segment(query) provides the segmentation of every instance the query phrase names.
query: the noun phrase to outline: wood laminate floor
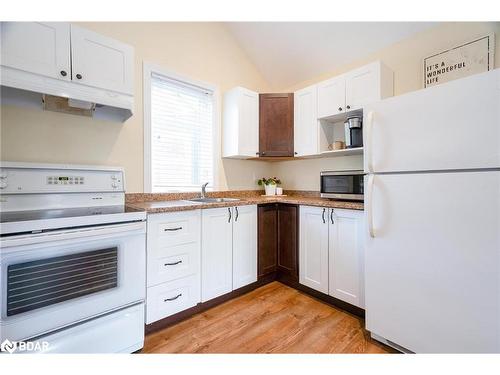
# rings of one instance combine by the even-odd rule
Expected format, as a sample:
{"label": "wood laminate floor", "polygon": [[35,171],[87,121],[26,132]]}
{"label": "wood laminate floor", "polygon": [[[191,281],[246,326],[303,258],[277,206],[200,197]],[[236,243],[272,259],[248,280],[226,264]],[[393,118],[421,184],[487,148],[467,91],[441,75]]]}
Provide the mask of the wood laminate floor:
{"label": "wood laminate floor", "polygon": [[368,333],[364,328],[364,320],[315,299],[305,294],[278,282],[273,282],[251,292],[191,317],[177,324],[146,336],[143,353],[389,353],[394,351],[390,348],[371,340]]}

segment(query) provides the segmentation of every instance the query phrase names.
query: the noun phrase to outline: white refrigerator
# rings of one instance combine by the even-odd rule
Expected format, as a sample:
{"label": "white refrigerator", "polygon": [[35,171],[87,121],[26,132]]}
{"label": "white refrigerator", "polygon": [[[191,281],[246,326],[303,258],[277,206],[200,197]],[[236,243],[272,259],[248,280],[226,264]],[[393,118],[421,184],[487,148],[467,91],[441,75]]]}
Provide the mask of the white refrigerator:
{"label": "white refrigerator", "polygon": [[365,184],[366,246],[365,283],[366,327],[373,337],[405,351],[420,353],[500,353],[500,70],[494,70],[378,102],[364,109]]}

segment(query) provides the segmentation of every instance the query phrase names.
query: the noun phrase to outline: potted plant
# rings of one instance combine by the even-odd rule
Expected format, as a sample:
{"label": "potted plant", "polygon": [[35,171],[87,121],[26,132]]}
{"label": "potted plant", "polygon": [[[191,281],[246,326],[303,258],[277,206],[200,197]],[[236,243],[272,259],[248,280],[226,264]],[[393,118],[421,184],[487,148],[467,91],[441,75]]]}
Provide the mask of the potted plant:
{"label": "potted plant", "polygon": [[258,185],[260,186],[264,185],[265,189],[265,194],[268,195],[275,195],[276,193],[276,187],[281,184],[281,182],[277,177],[273,177],[269,178],[263,177],[257,181]]}

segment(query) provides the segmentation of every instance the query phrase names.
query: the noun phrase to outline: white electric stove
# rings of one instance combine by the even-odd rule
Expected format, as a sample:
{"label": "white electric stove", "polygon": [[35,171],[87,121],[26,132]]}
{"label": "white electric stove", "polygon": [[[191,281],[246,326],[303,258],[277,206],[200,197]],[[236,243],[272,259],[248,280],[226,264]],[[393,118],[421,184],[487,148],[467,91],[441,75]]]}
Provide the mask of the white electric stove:
{"label": "white electric stove", "polygon": [[3,162],[0,168],[0,344],[7,342],[6,347],[17,353],[29,347],[26,342],[44,343],[35,347],[37,352],[93,353],[132,352],[143,347],[144,337],[146,212],[125,206],[124,175],[122,168]]}

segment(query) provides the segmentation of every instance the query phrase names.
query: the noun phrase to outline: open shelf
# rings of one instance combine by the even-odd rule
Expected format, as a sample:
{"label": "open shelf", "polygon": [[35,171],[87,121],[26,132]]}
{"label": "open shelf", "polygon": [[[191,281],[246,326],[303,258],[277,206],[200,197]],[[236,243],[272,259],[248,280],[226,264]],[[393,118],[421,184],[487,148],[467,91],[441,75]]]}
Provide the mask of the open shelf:
{"label": "open shelf", "polygon": [[322,157],[357,155],[363,153],[363,147],[341,149],[339,150],[330,150],[331,146],[337,141],[345,142],[346,139],[344,122],[347,118],[355,116],[362,117],[362,110],[358,110],[333,116],[332,117],[319,119],[319,152]]}
{"label": "open shelf", "polygon": [[363,147],[356,147],[358,148],[353,148],[337,150],[322,151],[320,155],[324,157],[345,156],[352,155],[356,155],[363,154]]}

